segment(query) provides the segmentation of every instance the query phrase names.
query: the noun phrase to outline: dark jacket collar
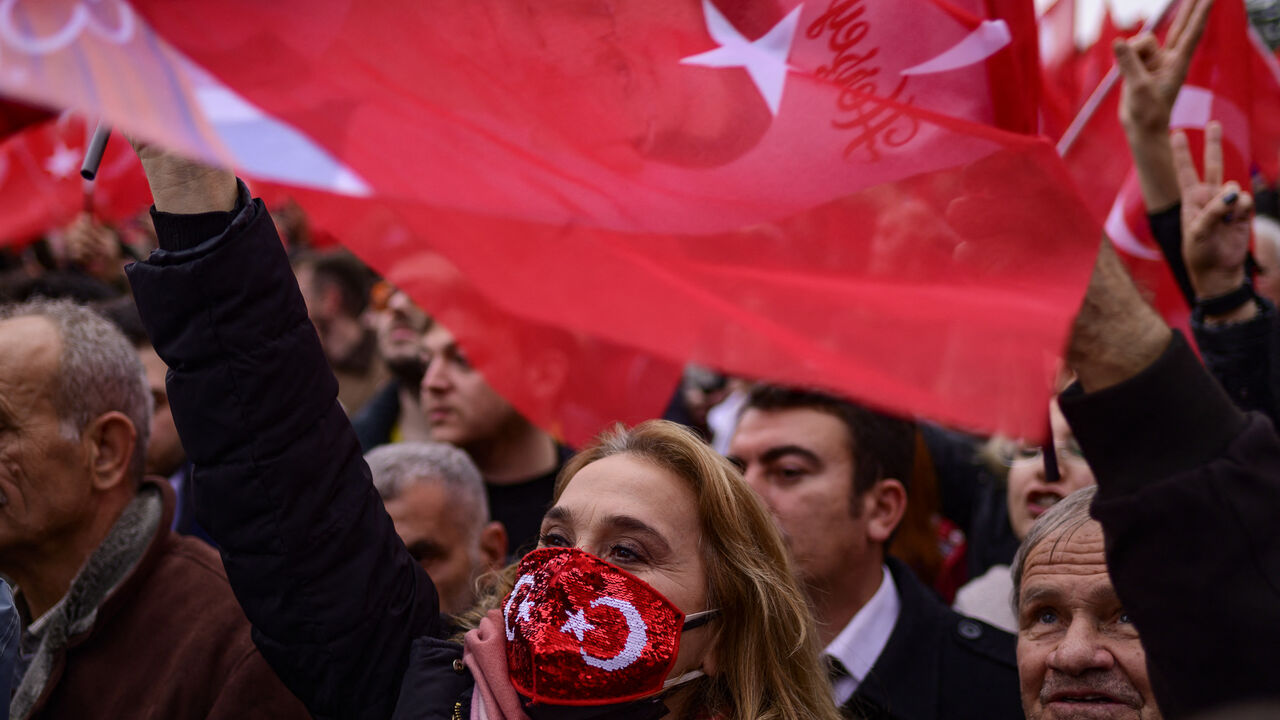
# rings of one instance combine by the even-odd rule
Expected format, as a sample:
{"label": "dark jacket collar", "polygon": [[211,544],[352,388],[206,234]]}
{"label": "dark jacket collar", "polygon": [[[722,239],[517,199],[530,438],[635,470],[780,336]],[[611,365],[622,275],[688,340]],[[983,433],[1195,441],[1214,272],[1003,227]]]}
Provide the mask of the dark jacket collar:
{"label": "dark jacket collar", "polygon": [[940,655],[940,641],[948,615],[947,609],[916,577],[913,571],[899,560],[890,557],[885,560],[898,591],[900,606],[899,616],[886,646],[848,705],[869,704],[898,720],[933,720],[937,717]]}

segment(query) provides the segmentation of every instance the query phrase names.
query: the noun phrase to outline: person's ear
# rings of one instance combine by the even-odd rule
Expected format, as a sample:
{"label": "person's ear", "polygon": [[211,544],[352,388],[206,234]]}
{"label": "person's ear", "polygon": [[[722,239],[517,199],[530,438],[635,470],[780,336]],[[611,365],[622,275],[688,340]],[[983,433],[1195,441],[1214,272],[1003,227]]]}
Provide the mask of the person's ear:
{"label": "person's ear", "polygon": [[110,490],[133,480],[129,475],[137,442],[137,432],[128,417],[117,411],[111,411],[92,420],[82,433],[82,441],[85,445],[94,489],[100,491]]}
{"label": "person's ear", "polygon": [[485,526],[481,531],[479,544],[483,561],[485,566],[484,570],[500,570],[506,563],[506,558],[508,547],[508,538],[506,530],[502,523],[493,520]]}
{"label": "person's ear", "polygon": [[907,495],[904,485],[898,479],[888,478],[879,481],[863,495],[863,513],[866,520],[867,534],[869,540],[883,544],[888,542],[905,514],[907,502]]}

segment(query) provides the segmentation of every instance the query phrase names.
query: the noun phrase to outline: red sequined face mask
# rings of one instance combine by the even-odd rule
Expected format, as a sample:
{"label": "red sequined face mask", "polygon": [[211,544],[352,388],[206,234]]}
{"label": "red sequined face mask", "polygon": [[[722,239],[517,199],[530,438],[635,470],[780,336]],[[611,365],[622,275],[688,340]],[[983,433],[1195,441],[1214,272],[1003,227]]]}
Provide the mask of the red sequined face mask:
{"label": "red sequined face mask", "polygon": [[691,615],[688,624],[678,608],[645,582],[581,550],[570,548],[545,548],[529,552],[520,563],[518,580],[503,604],[509,677],[516,690],[536,703],[563,705],[600,705],[626,702],[659,693],[677,658],[681,632],[702,625],[715,611]]}

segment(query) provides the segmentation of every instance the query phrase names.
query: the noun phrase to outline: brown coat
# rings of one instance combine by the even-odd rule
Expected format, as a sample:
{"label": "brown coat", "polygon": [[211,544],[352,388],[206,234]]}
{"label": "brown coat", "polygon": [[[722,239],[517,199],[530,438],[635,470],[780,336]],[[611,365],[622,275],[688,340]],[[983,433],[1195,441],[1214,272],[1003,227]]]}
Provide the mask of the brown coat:
{"label": "brown coat", "polygon": [[232,593],[217,552],[201,541],[170,532],[175,500],[166,482],[148,482],[164,492],[164,513],[158,529],[136,567],[103,602],[91,628],[69,639],[66,652],[54,663],[49,682],[34,708],[33,720],[83,720],[97,718],[129,718],[133,720],[179,720],[201,718],[307,718],[305,708],[283,685],[252,644],[248,623]]}

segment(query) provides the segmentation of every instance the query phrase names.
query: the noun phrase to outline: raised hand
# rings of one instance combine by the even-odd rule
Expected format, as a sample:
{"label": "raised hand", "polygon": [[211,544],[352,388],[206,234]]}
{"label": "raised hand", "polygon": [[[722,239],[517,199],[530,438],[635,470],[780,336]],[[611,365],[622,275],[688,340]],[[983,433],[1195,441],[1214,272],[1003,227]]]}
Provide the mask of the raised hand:
{"label": "raised hand", "polygon": [[1180,189],[1183,238],[1182,251],[1192,285],[1200,299],[1224,295],[1240,287],[1245,282],[1245,262],[1249,247],[1253,202],[1251,195],[1234,182],[1223,183],[1222,129],[1215,121],[1206,128],[1203,179],[1197,172],[1185,134],[1178,132],[1172,138],[1173,157]]}
{"label": "raised hand", "polygon": [[1192,57],[1204,30],[1214,0],[1186,0],[1179,7],[1162,48],[1152,33],[1144,33],[1130,40],[1118,40],[1112,45],[1118,67],[1124,79],[1120,103],[1120,118],[1125,127],[1150,132],[1167,132],[1174,103],[1186,77]]}
{"label": "raised hand", "polygon": [[151,189],[157,211],[180,214],[192,214],[216,211],[231,211],[236,207],[237,187],[235,176],[231,171],[209,166],[164,149],[154,144],[129,136],[129,140],[140,160]]}
{"label": "raised hand", "polygon": [[1149,212],[1158,212],[1174,205],[1180,197],[1171,158],[1168,134],[1173,106],[1185,80],[1194,51],[1203,33],[1214,0],[1186,0],[1180,6],[1162,47],[1151,33],[1145,33],[1131,40],[1117,40],[1112,47],[1123,79],[1119,113],[1133,157],[1145,205]]}

